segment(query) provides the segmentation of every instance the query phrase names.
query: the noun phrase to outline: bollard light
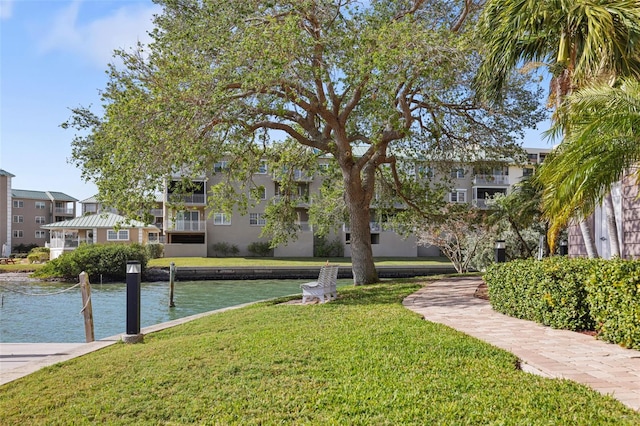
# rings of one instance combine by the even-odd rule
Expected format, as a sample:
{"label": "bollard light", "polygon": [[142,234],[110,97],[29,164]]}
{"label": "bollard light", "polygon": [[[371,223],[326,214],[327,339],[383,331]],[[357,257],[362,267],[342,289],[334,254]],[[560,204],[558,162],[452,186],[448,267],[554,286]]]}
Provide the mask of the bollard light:
{"label": "bollard light", "polygon": [[506,260],[506,244],[504,240],[497,240],[494,247],[495,251],[495,262],[498,263],[504,263]]}
{"label": "bollard light", "polygon": [[128,343],[136,343],[142,341],[142,335],[140,332],[140,298],[141,290],[140,286],[141,280],[141,265],[139,261],[127,261],[126,268],[127,301],[126,318],[126,335],[121,339]]}
{"label": "bollard light", "polygon": [[568,255],[568,242],[565,240],[561,240],[559,246],[559,253],[561,256],[565,256]]}

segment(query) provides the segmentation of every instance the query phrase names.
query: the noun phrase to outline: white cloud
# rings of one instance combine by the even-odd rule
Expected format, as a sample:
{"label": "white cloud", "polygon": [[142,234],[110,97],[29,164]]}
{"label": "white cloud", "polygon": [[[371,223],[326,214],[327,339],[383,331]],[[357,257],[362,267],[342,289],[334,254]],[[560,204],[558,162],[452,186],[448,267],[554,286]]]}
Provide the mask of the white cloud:
{"label": "white cloud", "polygon": [[62,51],[78,53],[87,58],[99,67],[104,68],[106,64],[113,61],[112,55],[115,49],[122,49],[127,50],[135,46],[139,42],[146,43],[150,41],[148,34],[153,28],[153,15],[161,12],[160,6],[149,3],[138,2],[118,8],[108,15],[84,22],[79,21],[80,9],[82,5],[82,1],[76,0],[55,16],[50,29],[44,36],[41,43],[42,52]]}
{"label": "white cloud", "polygon": [[0,20],[6,20],[12,17],[14,0],[0,0]]}

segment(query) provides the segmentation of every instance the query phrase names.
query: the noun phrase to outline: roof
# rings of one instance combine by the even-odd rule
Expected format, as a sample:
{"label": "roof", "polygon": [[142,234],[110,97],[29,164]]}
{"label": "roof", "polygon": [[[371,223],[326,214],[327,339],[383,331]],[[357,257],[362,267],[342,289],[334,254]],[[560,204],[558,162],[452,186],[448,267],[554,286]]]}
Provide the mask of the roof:
{"label": "roof", "polygon": [[53,201],[78,202],[78,200],[68,195],[61,192],[49,191],[38,191],[28,190],[12,189],[11,192],[13,198],[19,198],[40,200]]}
{"label": "roof", "polygon": [[8,172],[3,169],[0,169],[0,176],[3,176],[14,177],[16,176]]}
{"label": "roof", "polygon": [[111,229],[117,227],[125,229],[130,228],[159,229],[153,225],[145,225],[143,222],[135,220],[128,220],[124,217],[113,213],[102,213],[100,214],[95,214],[87,215],[64,221],[44,225],[40,228],[47,229],[83,229],[104,228]]}

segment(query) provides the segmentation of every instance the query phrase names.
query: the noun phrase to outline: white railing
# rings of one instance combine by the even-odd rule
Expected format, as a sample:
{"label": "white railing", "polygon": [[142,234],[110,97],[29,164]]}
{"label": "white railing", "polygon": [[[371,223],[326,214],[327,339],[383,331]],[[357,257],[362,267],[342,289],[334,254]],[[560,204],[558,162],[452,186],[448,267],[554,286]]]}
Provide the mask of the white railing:
{"label": "white railing", "polygon": [[172,193],[168,195],[169,201],[176,203],[193,204],[205,204],[205,194],[182,194]]}
{"label": "white railing", "polygon": [[509,185],[509,180],[508,176],[502,175],[484,175],[480,174],[474,176],[473,185]]}
{"label": "white railing", "polygon": [[59,207],[55,207],[54,211],[58,214],[72,215],[74,214],[74,210],[73,208]]}
{"label": "white railing", "polygon": [[93,240],[84,238],[51,238],[49,245],[50,248],[76,248],[82,243],[93,244]]}
{"label": "white railing", "polygon": [[162,217],[163,215],[163,209],[157,208],[153,209],[152,209],[148,212],[152,215],[156,217]]}
{"label": "white railing", "polygon": [[198,220],[199,221],[191,221],[179,220],[177,221],[168,221],[167,226],[167,231],[200,231],[204,232],[206,229],[206,222]]}

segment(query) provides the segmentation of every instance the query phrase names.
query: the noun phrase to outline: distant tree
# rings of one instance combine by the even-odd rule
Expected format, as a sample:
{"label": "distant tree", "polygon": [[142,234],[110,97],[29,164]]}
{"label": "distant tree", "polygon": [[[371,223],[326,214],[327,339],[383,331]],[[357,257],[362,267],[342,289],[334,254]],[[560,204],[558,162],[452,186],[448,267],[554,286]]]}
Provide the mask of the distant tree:
{"label": "distant tree", "polygon": [[480,210],[473,208],[466,204],[448,204],[443,208],[439,220],[430,220],[416,225],[416,235],[418,244],[437,246],[453,264],[458,273],[468,272],[472,260],[479,249],[494,236],[493,227],[487,224],[484,213]]}
{"label": "distant tree", "polygon": [[[158,0],[164,11],[156,17],[152,43],[132,52],[116,52],[124,67],[110,67],[108,85],[103,92],[104,112],[100,118],[86,108],[76,108],[66,125],[81,130],[73,143],[72,160],[81,168],[84,177],[96,183],[101,201],[133,216],[150,204],[167,175],[200,176],[212,170],[212,164],[224,157],[229,158],[224,180],[215,186],[209,200],[212,210],[228,212],[236,205],[245,210],[252,201],[245,195],[252,186],[251,175],[265,158],[271,171],[277,172],[285,196],[266,210],[270,242],[280,244],[295,236],[296,227],[292,225],[294,206],[290,196],[295,169],[314,170],[317,155],[327,155],[334,160],[338,191],[351,231],[352,266],[355,285],[377,282],[370,240],[371,209],[377,180],[386,180],[394,195],[413,207],[426,206],[426,199],[416,199],[411,176],[405,176],[397,167],[399,158],[423,158],[430,153],[459,156],[480,150],[491,156],[515,146],[514,139],[537,121],[538,101],[522,78],[507,87],[504,104],[488,107],[475,99],[471,86],[478,64],[479,47],[473,29],[480,1],[415,0],[411,1],[376,0],[369,2],[346,0],[243,0]],[[331,217],[343,217],[333,209]],[[325,198],[336,209],[339,204]],[[322,220],[316,215],[309,222]]]}

